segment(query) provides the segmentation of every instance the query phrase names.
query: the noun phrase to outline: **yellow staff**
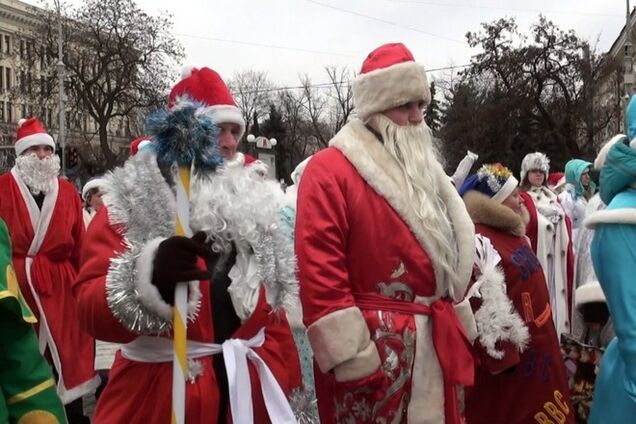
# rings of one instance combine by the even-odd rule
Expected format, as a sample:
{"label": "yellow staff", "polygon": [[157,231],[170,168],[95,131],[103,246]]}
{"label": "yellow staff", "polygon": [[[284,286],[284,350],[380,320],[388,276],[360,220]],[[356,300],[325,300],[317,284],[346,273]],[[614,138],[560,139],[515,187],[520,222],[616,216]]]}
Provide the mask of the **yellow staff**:
{"label": "yellow staff", "polygon": [[[172,424],[185,424],[185,385],[187,373],[187,308],[188,282],[182,282],[176,285],[173,312],[173,342],[174,346],[173,361],[172,419]],[[177,206],[176,229],[176,235],[190,237],[192,233],[189,224],[189,208],[191,171],[190,167],[179,167],[176,186],[177,192],[176,200]]]}

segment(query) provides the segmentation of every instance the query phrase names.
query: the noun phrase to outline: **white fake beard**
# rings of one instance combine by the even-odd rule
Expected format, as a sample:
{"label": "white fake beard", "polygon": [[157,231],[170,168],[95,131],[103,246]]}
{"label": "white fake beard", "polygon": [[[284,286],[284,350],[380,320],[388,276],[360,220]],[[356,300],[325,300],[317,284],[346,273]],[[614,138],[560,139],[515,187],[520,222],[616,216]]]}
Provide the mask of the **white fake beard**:
{"label": "white fake beard", "polygon": [[40,193],[47,194],[52,191],[60,170],[60,159],[58,155],[53,154],[40,160],[35,153],[30,154],[22,155],[16,158],[15,165],[16,172],[20,178],[28,187],[32,194],[39,195]]}
{"label": "white fake beard", "polygon": [[446,206],[441,198],[437,174],[432,170],[436,168],[441,169],[433,143],[432,133],[423,120],[420,124],[400,126],[396,124],[380,112],[369,119],[369,123],[381,136],[385,147],[390,154],[397,162],[406,180],[408,196],[415,212],[426,232],[430,236],[439,256],[437,260],[442,267],[448,280],[456,282],[458,278],[455,271],[458,261],[457,254],[458,248],[453,228],[449,218]]}

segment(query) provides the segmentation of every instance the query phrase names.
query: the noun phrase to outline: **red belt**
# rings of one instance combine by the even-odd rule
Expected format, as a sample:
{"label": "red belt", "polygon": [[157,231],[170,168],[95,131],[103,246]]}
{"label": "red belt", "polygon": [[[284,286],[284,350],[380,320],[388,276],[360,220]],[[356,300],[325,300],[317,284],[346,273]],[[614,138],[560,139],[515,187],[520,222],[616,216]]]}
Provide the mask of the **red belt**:
{"label": "red belt", "polygon": [[456,314],[450,299],[442,298],[429,305],[396,300],[374,293],[354,293],[356,304],[360,309],[369,310],[378,310],[416,315],[424,315],[431,316],[432,322],[432,340],[444,378],[445,420],[446,424],[461,424],[461,420],[457,402],[456,385],[470,386],[474,384],[474,359],[471,345],[466,336],[463,327]]}

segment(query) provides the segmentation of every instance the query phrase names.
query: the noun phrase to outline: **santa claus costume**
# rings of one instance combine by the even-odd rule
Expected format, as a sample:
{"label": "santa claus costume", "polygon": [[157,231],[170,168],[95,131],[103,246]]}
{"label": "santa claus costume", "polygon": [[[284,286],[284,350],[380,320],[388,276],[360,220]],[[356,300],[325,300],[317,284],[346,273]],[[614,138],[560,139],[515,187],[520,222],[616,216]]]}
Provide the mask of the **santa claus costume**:
{"label": "santa claus costume", "polygon": [[[460,190],[469,213],[475,225],[475,231],[484,244],[492,246],[496,254],[494,273],[488,279],[497,280],[505,286],[507,294],[522,321],[507,326],[510,332],[516,334],[507,341],[497,341],[480,336],[478,347],[480,362],[474,386],[466,389],[466,420],[468,424],[493,423],[521,424],[534,423],[574,423],[565,370],[551,314],[551,309],[544,276],[539,262],[531,249],[525,234],[525,230],[528,214],[517,195],[515,210],[510,205],[508,197],[514,198],[517,188],[517,181],[508,169],[499,164],[484,165],[475,175],[468,178]],[[490,308],[485,300],[472,302],[477,309],[476,315],[479,329],[480,323],[479,314],[484,312],[486,325],[495,320],[497,308]]]}
{"label": "santa claus costume", "polygon": [[[79,266],[79,259],[84,233],[82,210],[79,194],[73,185],[57,176],[59,169],[59,158],[54,154],[44,159],[39,159],[32,153],[22,154],[29,148],[35,146],[49,146],[54,150],[56,145],[35,117],[20,122],[15,147],[17,163],[9,173],[0,176],[0,216],[6,223],[10,233],[13,247],[13,261],[21,291],[38,321],[37,328],[40,351],[50,359],[58,376],[57,391],[63,403],[67,404],[95,390],[100,382],[93,369],[93,339],[80,328],[76,305],[72,290],[72,284],[76,277]],[[34,190],[39,183],[43,184],[40,190]]]}
{"label": "santa claus costume", "polygon": [[[473,226],[454,187],[433,155],[426,155],[426,163],[418,171],[431,178],[429,200],[447,211],[443,241],[434,239],[429,225],[441,216],[430,217],[426,223],[413,206],[422,197],[410,198],[407,188],[412,182],[386,146],[390,138],[365,124],[374,119],[391,121],[380,112],[408,103],[425,104],[431,100],[424,68],[415,62],[410,51],[403,44],[388,44],[378,48],[368,56],[353,87],[355,105],[359,119],[352,120],[331,140],[330,147],[314,155],[305,170],[298,193],[295,239],[304,318],[317,366],[315,376],[321,423],[357,422],[459,423],[461,419],[457,401],[457,385],[472,384],[473,363],[468,339],[453,305],[462,299],[470,276],[474,251]],[[422,124],[417,127],[418,135],[408,141],[413,146],[431,146],[429,130]],[[446,258],[457,272],[452,276],[440,257]],[[474,330],[470,308],[467,301],[467,325]],[[452,254],[444,251],[444,243],[452,243]],[[398,127],[390,122],[377,127]]]}
{"label": "santa claus costume", "polygon": [[[296,288],[293,253],[288,238],[280,232],[278,223],[283,194],[278,187],[255,177],[248,167],[223,168],[216,140],[218,123],[234,123],[244,130],[244,122],[229,91],[218,74],[209,68],[191,70],[169,95],[169,108],[149,118],[148,131],[155,141],[129,159],[124,166],[107,175],[105,205],[91,225],[75,292],[79,301],[80,320],[88,331],[101,340],[124,343],[110,372],[110,380],[98,403],[95,415],[95,423],[130,423],[169,422],[171,414],[172,362],[172,307],[157,284],[157,279],[166,277],[153,272],[163,265],[156,260],[166,241],[174,239],[177,208],[174,182],[177,176],[173,163],[187,160],[194,168],[189,211],[192,232],[203,231],[220,257],[216,266],[211,256],[197,259],[198,269],[215,271],[210,281],[190,281],[189,287],[188,322],[188,379],[185,397],[185,422],[191,423],[238,422],[293,422],[286,396],[301,385],[299,363],[289,326],[279,306],[292,300]],[[222,364],[232,357],[247,367],[244,373],[237,373]],[[237,384],[252,391],[236,393]]]}
{"label": "santa claus costume", "polygon": [[[540,262],[547,282],[553,319],[558,335],[572,332],[572,313],[573,297],[574,261],[571,226],[570,220],[560,203],[557,194],[547,187],[550,161],[544,153],[536,152],[526,155],[522,161],[521,172],[521,194],[530,217],[527,228],[527,234],[531,240],[533,250]],[[539,186],[533,186],[528,179],[529,171],[539,171],[544,174],[543,183]]]}

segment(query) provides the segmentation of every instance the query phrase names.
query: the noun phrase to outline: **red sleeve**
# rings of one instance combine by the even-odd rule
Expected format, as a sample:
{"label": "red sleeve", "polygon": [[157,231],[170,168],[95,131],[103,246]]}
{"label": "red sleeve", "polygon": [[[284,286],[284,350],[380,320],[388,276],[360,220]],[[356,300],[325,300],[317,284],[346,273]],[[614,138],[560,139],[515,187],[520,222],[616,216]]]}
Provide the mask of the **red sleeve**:
{"label": "red sleeve", "polygon": [[80,325],[90,334],[97,339],[111,342],[126,343],[131,341],[138,336],[124,328],[112,314],[106,299],[106,277],[109,267],[111,258],[124,250],[121,237],[108,222],[107,210],[104,206],[95,216],[85,236],[80,263],[80,271],[73,288],[78,304]]}
{"label": "red sleeve", "polygon": [[348,212],[345,196],[334,171],[338,164],[327,161],[330,156],[322,154],[331,152],[323,151],[314,157],[307,167],[300,182],[297,205],[297,216],[295,230],[295,249],[298,260],[298,276],[305,323],[307,327],[325,315],[355,305],[351,290],[346,259],[347,243],[349,232]]}

